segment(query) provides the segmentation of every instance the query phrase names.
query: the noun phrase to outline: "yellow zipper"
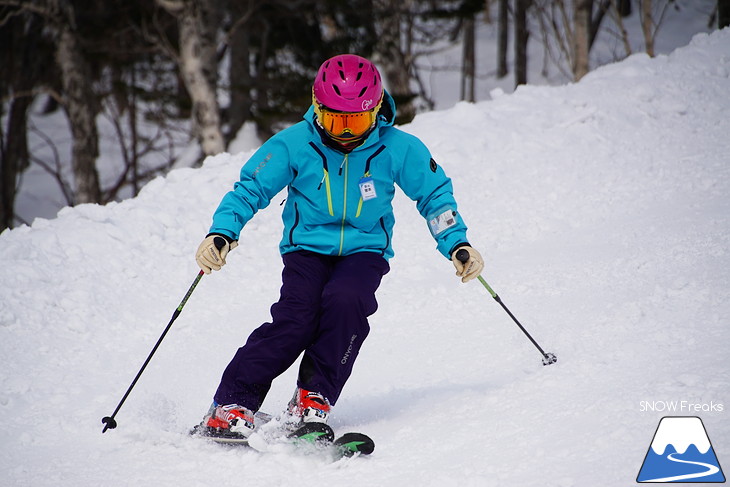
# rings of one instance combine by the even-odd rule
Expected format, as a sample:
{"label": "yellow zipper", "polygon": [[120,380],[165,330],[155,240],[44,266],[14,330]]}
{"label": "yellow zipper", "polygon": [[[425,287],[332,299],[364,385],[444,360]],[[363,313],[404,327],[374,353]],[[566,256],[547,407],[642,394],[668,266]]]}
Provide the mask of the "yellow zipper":
{"label": "yellow zipper", "polygon": [[347,196],[348,164],[348,154],[346,154],[343,163],[344,167],[343,190],[343,212],[341,224],[340,246],[338,255],[342,255],[343,248],[344,244],[344,235],[346,219],[347,201]]}

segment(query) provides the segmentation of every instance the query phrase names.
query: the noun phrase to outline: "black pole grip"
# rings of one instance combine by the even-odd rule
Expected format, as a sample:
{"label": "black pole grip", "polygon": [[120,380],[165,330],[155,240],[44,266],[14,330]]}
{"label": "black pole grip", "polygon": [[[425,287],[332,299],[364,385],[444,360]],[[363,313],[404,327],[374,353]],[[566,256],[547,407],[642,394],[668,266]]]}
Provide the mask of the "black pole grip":
{"label": "black pole grip", "polygon": [[225,246],[227,242],[223,237],[219,236],[215,236],[213,241],[214,245],[219,252],[224,246]]}
{"label": "black pole grip", "polygon": [[465,263],[469,260],[470,256],[469,252],[464,248],[461,248],[457,250],[456,255],[456,259],[460,261],[461,263]]}

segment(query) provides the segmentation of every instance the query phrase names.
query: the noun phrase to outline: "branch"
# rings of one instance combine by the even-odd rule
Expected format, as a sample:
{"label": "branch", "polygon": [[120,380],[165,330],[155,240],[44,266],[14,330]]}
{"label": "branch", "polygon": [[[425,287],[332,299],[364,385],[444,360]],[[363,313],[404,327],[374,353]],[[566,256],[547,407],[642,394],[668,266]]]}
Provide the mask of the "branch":
{"label": "branch", "polygon": [[20,10],[13,12],[9,12],[7,17],[6,17],[0,21],[0,25],[4,24],[10,16],[26,12],[31,12],[50,19],[55,17],[56,13],[53,9],[44,7],[33,3],[28,3],[27,1],[15,0],[0,0],[0,6],[16,7]]}
{"label": "branch", "polygon": [[180,0],[155,0],[156,4],[166,10],[173,15],[179,14],[184,8],[184,2]]}
{"label": "branch", "polygon": [[663,22],[670,4],[673,3],[673,0],[668,0],[664,4],[659,17],[659,20],[654,24],[655,26],[654,32],[652,34],[652,41],[654,42],[658,33],[660,27]]}
{"label": "branch", "polygon": [[248,7],[246,13],[242,15],[235,21],[226,34],[223,40],[223,44],[227,45],[230,44],[231,39],[237,30],[243,25],[248,22],[255,12],[257,7],[249,0]]}
{"label": "branch", "polygon": [[69,186],[64,180],[61,168],[60,156],[57,147],[51,138],[34,126],[29,129],[42,139],[43,139],[53,154],[53,157],[55,168],[41,159],[31,154],[29,155],[30,160],[36,163],[55,178],[67,203],[70,207],[74,205],[73,197],[73,193]]}
{"label": "branch", "polygon": [[65,101],[62,95],[58,91],[48,88],[43,87],[30,90],[20,91],[11,94],[1,99],[0,98],[0,103],[4,104],[8,102],[17,98],[28,97],[34,97],[41,94],[46,94],[50,96],[60,104],[60,105],[65,106]]}

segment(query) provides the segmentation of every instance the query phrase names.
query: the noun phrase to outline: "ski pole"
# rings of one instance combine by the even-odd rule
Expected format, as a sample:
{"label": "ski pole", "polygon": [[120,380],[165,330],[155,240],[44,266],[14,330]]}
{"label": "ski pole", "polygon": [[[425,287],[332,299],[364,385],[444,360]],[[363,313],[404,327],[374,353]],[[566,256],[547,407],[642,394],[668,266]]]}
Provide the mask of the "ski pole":
{"label": "ski pole", "polygon": [[113,429],[117,427],[117,423],[115,417],[132,390],[166,335],[174,322],[180,314],[187,301],[204,274],[202,269],[198,274],[181,302],[174,312],[167,326],[160,337],[134,379],[114,411],[112,415],[102,418],[102,422],[105,426],[102,432],[103,433],[109,429]]}
{"label": "ski pole", "polygon": [[[502,301],[500,297],[496,293],[483,278],[480,274],[477,278],[490,294],[502,307],[543,356],[542,364],[546,366],[557,362],[557,357],[552,353],[546,353]],[[457,260],[465,264],[469,260],[470,256],[467,250],[462,248],[457,251],[456,256]]]}

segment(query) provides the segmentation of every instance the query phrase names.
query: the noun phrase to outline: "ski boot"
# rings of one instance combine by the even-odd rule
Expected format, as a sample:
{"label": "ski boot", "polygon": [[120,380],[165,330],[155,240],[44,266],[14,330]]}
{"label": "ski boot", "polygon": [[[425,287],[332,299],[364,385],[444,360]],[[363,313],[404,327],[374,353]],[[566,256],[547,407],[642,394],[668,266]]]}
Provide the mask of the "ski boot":
{"label": "ski boot", "polygon": [[331,410],[330,402],[322,395],[318,393],[297,388],[288,406],[288,412],[293,418],[297,418],[304,423],[326,423]]}
{"label": "ski boot", "polygon": [[221,439],[227,439],[231,441],[244,441],[254,432],[254,413],[250,410],[242,406],[236,404],[226,405],[219,405],[213,404],[204,418],[200,425],[195,428],[195,432],[201,435]]}

